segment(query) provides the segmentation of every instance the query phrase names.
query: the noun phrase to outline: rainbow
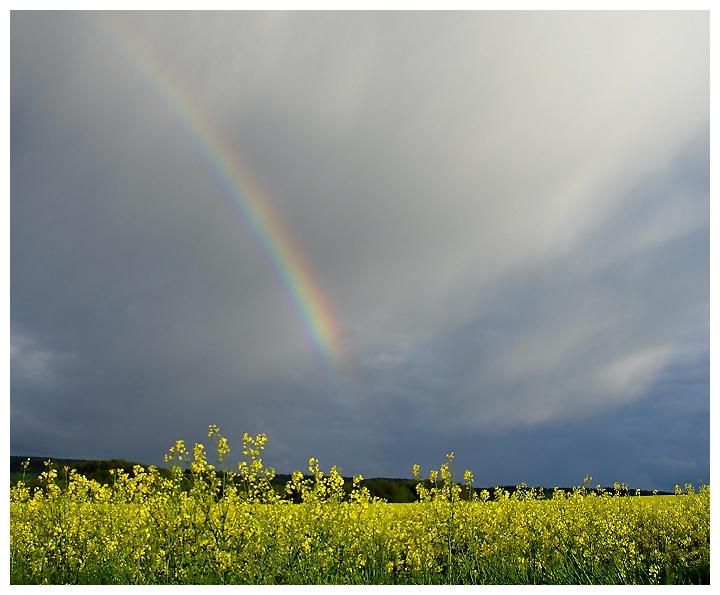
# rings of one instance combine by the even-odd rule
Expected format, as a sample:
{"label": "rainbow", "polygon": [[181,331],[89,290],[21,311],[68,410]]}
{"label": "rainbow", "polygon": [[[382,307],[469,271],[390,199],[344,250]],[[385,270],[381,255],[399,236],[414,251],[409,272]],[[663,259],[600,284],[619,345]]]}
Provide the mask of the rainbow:
{"label": "rainbow", "polygon": [[153,52],[107,13],[94,13],[93,20],[97,20],[106,34],[103,41],[110,41],[113,47],[129,68],[138,75],[183,132],[198,153],[269,263],[284,290],[309,341],[323,362],[326,370],[337,385],[341,385],[339,373],[344,353],[339,324],[312,269],[275,210],[271,198],[234,149],[223,137],[207,116],[205,111],[181,83],[161,63]]}

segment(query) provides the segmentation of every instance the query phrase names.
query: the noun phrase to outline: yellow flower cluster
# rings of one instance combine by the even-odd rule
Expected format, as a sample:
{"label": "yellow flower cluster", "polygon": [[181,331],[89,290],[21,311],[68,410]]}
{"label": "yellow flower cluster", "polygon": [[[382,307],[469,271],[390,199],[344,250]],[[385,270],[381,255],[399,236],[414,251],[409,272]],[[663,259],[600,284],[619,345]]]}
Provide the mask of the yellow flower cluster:
{"label": "yellow flower cluster", "polygon": [[222,472],[208,463],[204,447],[196,443],[191,454],[180,440],[171,448],[165,460],[176,464],[169,475],[154,467],[135,467],[132,473],[116,470],[110,484],[100,484],[69,469],[57,470],[48,463],[40,488],[33,492],[21,481],[11,489],[10,561],[11,583],[92,584],[492,584],[685,583],[709,581],[709,486],[677,488],[674,496],[639,497],[628,493],[626,486],[618,485],[610,493],[582,486],[568,493],[557,489],[551,499],[523,484],[511,495],[501,489],[477,492],[472,488],[473,473],[465,470],[462,484],[453,481],[452,455],[424,481],[414,465],[419,501],[413,504],[391,504],[371,498],[359,475],[348,486],[336,466],[326,475],[315,458],[308,462],[308,476],[297,470],[283,489],[270,483],[275,473],[263,466],[261,456],[267,437],[244,435],[243,460],[234,474],[224,467],[230,449],[216,426],[210,426],[208,436],[215,439]]}

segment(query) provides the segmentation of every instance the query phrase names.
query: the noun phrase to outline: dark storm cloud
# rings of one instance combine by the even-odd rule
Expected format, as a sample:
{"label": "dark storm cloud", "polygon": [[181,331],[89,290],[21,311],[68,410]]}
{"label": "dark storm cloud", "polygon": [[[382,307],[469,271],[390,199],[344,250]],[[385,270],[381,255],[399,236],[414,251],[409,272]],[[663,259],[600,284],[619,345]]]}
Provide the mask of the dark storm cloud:
{"label": "dark storm cloud", "polygon": [[[700,13],[106,13],[13,13],[11,20],[11,453],[126,458],[156,464],[175,439],[203,440],[205,427],[216,422],[238,451],[244,431],[269,433],[267,460],[281,472],[303,467],[311,455],[350,474],[408,475],[411,464],[438,465],[447,450],[490,483],[577,483],[585,475],[652,488],[709,477],[709,45],[707,15]],[[244,196],[226,194],[192,136],[179,124],[189,103],[204,114],[258,182],[319,279],[345,343],[345,354],[335,353],[341,391],[303,327],[277,275],[248,232],[238,204]],[[176,90],[150,88],[160,69],[177,83]]]}

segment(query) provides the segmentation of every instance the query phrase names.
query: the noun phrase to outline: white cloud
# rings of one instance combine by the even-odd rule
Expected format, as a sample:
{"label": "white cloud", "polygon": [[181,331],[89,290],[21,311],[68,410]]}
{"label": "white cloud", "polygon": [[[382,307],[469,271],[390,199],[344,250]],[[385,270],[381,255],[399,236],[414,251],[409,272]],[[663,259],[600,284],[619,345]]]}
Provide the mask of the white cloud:
{"label": "white cloud", "polygon": [[618,398],[625,400],[630,399],[647,390],[649,383],[654,380],[662,369],[670,360],[673,353],[673,346],[665,345],[652,347],[627,354],[603,367],[597,371],[597,386],[599,393],[605,395],[611,400]]}

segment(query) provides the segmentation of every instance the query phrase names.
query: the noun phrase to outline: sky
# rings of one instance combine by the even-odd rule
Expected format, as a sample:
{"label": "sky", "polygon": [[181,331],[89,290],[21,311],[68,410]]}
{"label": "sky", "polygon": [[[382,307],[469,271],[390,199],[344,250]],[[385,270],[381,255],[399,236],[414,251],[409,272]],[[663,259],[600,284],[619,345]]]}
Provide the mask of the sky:
{"label": "sky", "polygon": [[710,479],[710,21],[709,12],[83,12],[13,12],[10,17],[10,455],[123,460],[158,465],[177,439],[214,448],[206,428],[215,423],[229,440],[233,465],[240,461],[243,433],[268,435],[263,461],[281,474],[306,469],[310,456],[348,476],[410,477],[415,463],[425,476],[453,451],[455,471],[473,470],[476,485],[578,486],[588,474],[596,484],[665,490]]}

